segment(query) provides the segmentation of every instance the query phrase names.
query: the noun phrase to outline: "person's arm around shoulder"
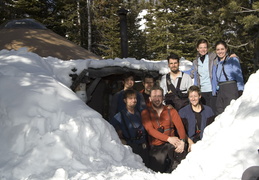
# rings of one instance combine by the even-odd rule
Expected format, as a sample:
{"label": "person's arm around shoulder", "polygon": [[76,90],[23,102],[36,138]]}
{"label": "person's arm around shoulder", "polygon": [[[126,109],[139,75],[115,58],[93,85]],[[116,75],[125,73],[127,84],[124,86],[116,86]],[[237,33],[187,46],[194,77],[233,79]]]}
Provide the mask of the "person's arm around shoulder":
{"label": "person's arm around shoulder", "polygon": [[214,52],[209,52],[208,54],[209,60],[214,61],[217,57],[216,53]]}

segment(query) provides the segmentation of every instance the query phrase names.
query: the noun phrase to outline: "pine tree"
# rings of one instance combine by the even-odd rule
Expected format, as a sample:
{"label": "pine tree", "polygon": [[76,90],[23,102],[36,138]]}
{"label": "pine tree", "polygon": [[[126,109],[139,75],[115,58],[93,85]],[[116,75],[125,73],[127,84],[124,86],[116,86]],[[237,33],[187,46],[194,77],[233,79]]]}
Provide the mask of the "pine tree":
{"label": "pine tree", "polygon": [[118,0],[107,1],[103,0],[97,0],[92,2],[92,10],[93,16],[92,20],[93,30],[93,52],[102,56],[105,58],[113,58],[120,57],[120,49],[119,18],[117,12],[119,9],[122,2]]}
{"label": "pine tree", "polygon": [[[144,58],[152,60],[159,60],[164,59],[172,52],[191,60],[197,55],[196,46],[197,39],[204,38],[210,42],[212,52],[214,49],[214,43],[219,40],[224,40],[228,43],[230,51],[236,53],[239,57],[243,65],[250,71],[246,72],[250,75],[254,63],[258,69],[259,63],[259,54],[258,50],[259,42],[259,9],[259,2],[250,0],[217,0],[213,1],[197,0],[176,0],[172,1],[166,0],[130,0],[132,1],[118,0],[107,1],[103,0],[91,0],[91,13],[87,8],[87,0],[1,0],[1,10],[0,21],[3,22],[8,19],[29,17],[39,21],[57,33],[86,48],[90,45],[93,52],[106,58],[112,58],[121,57],[120,42],[120,35],[119,18],[117,12],[122,7],[130,11],[127,13],[128,33],[129,57],[134,57],[138,59]],[[145,16],[147,28],[143,30],[139,30],[138,17],[138,13],[144,9],[149,13]],[[92,30],[91,37],[87,36]],[[89,14],[90,12],[91,20],[89,20]],[[92,45],[88,43],[92,41]]]}
{"label": "pine tree", "polygon": [[129,1],[129,2],[126,7],[129,11],[129,12],[127,15],[128,36],[128,45],[129,45],[128,49],[129,53],[129,57],[133,57],[137,59],[145,58],[146,56],[146,41],[144,32],[140,29],[140,26],[139,21],[142,20],[138,18],[139,14],[144,6],[145,6],[145,2],[140,2],[137,0],[133,0],[135,1]]}
{"label": "pine tree", "polygon": [[149,13],[146,17],[149,22],[147,24],[148,26],[147,33],[148,53],[151,54],[150,59],[164,59],[172,52],[184,57],[188,58],[193,56],[193,51],[195,42],[197,35],[197,30],[200,27],[195,23],[198,22],[198,17],[194,14],[198,12],[195,9],[195,1],[188,0],[184,1],[178,0],[172,1],[168,1],[164,0],[166,1],[161,1],[161,3],[149,9]]}
{"label": "pine tree", "polygon": [[259,31],[259,22],[258,18],[259,14],[259,2],[252,2],[248,0],[247,1],[239,0],[230,0],[225,2],[226,4],[219,9],[219,15],[221,22],[222,39],[226,41],[229,47],[230,51],[235,53],[238,55],[243,67],[243,73],[246,80],[253,69],[252,65],[257,63],[253,61],[256,48],[256,40],[258,39]]}
{"label": "pine tree", "polygon": [[13,0],[1,0],[0,3],[0,24],[4,23],[6,21],[14,18],[13,13]]}

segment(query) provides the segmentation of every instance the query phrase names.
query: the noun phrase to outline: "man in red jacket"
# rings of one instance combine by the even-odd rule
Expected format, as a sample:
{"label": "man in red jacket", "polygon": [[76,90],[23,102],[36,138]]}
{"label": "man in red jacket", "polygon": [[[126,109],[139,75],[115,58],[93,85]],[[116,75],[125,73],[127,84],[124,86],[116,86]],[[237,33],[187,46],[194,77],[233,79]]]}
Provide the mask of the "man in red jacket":
{"label": "man in red jacket", "polygon": [[163,89],[160,87],[154,86],[151,90],[150,98],[151,104],[147,109],[143,110],[141,114],[142,118],[142,122],[149,135],[149,142],[151,146],[150,152],[151,160],[150,165],[152,170],[159,172],[170,172],[175,169],[182,159],[184,159],[187,153],[185,143],[187,138],[183,124],[180,117],[175,109],[169,107],[162,104],[163,100]]}

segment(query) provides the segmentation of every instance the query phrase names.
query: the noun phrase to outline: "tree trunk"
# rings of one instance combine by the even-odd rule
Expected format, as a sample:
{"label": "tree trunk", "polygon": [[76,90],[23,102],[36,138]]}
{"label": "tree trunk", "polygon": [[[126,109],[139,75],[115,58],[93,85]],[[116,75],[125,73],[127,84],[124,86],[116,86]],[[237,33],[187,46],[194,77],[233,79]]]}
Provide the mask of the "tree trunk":
{"label": "tree trunk", "polygon": [[77,12],[78,26],[78,31],[79,43],[80,47],[82,45],[81,40],[81,24],[80,9],[80,5],[79,0],[77,0]]}
{"label": "tree trunk", "polygon": [[91,0],[87,0],[87,10],[88,24],[88,50],[91,51],[91,47],[92,43],[91,38],[92,35],[91,32],[92,34],[91,29],[91,15],[90,11],[91,7],[90,9],[91,5]]}

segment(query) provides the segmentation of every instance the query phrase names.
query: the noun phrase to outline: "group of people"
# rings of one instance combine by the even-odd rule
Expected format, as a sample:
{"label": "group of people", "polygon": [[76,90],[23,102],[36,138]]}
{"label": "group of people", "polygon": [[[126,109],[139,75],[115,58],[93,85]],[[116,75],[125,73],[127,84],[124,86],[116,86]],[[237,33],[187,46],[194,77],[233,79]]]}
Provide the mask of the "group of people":
{"label": "group of people", "polygon": [[193,62],[193,71],[191,72],[191,76],[194,80],[194,84],[201,88],[202,98],[202,102],[207,105],[211,107],[216,115],[221,114],[224,110],[230,103],[231,99],[236,99],[241,96],[244,89],[244,82],[243,78],[242,71],[238,57],[234,54],[228,55],[228,47],[225,41],[220,41],[216,42],[215,47],[215,52],[208,52],[208,45],[209,47],[208,40],[202,39],[197,42],[196,47],[198,52],[198,56]]}
{"label": "group of people", "polygon": [[198,41],[197,46],[198,56],[193,62],[193,68],[190,74],[179,71],[179,57],[175,54],[170,54],[167,58],[170,72],[161,78],[159,85],[152,76],[144,76],[143,81],[144,89],[139,92],[133,89],[134,83],[134,74],[130,73],[125,74],[123,78],[124,88],[113,96],[110,108],[110,117],[109,121],[115,128],[122,143],[130,146],[133,152],[139,155],[147,167],[157,172],[168,173],[172,172],[191,150],[193,144],[202,139],[205,128],[214,121],[215,115],[222,113],[232,99],[237,99],[242,93],[244,86],[242,72],[238,58],[235,54],[228,56],[227,52],[228,48],[224,41],[220,41],[216,43],[216,53],[212,52],[208,52],[208,41],[203,39]]}

